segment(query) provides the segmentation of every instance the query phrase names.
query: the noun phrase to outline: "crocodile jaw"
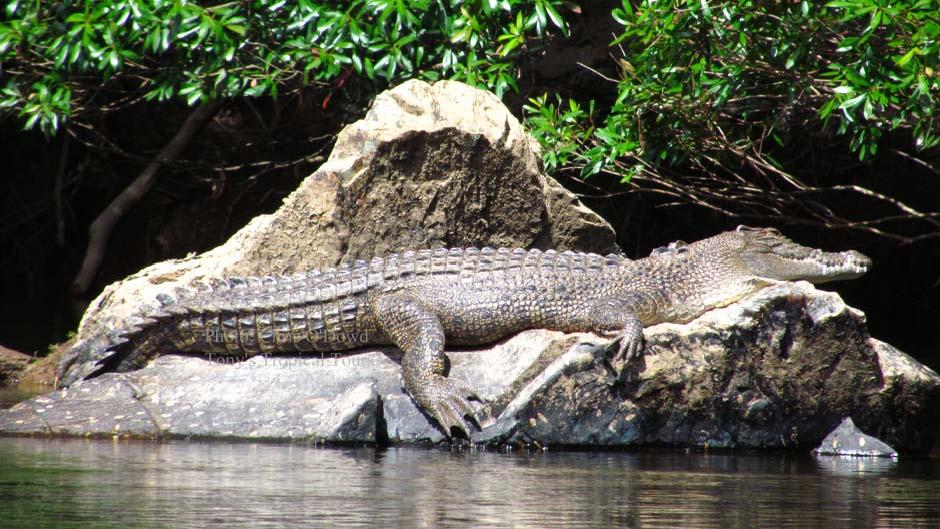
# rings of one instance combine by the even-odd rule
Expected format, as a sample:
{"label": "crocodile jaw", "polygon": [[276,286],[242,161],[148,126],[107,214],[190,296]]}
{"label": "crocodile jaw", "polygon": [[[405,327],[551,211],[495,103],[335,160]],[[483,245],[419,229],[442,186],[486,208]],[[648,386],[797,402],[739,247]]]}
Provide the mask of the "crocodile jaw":
{"label": "crocodile jaw", "polygon": [[856,278],[865,274],[871,267],[871,259],[857,251],[833,252],[826,252],[816,249],[808,248],[791,242],[768,250],[762,249],[758,251],[745,251],[742,256],[746,265],[754,275],[765,279],[788,281],[805,280],[815,284]]}
{"label": "crocodile jaw", "polygon": [[847,251],[833,254],[819,252],[828,258],[817,260],[816,265],[818,273],[806,279],[814,283],[820,283],[857,278],[865,274],[870,269],[872,264],[871,259],[857,251]]}

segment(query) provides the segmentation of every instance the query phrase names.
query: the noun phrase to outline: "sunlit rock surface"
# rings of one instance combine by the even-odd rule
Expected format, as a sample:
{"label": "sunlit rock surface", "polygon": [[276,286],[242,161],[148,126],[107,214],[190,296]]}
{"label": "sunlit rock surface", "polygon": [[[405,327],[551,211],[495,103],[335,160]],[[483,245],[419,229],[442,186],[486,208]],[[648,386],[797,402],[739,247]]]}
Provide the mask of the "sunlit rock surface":
{"label": "sunlit rock surface", "polygon": [[878,439],[862,432],[854,423],[851,418],[846,417],[837,428],[827,435],[813,453],[818,456],[883,457],[894,458],[899,455],[895,449]]}

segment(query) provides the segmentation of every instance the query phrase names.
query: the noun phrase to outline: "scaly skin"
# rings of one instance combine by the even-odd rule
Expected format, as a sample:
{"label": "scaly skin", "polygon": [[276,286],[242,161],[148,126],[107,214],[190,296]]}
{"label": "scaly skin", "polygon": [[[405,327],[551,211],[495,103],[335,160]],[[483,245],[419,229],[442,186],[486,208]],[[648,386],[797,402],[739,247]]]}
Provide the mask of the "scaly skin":
{"label": "scaly skin", "polygon": [[613,336],[618,346],[614,359],[624,363],[641,355],[643,326],[664,322],[688,322],[709,310],[727,305],[774,282],[792,280],[821,282],[858,277],[867,271],[871,260],[856,251],[829,253],[795,244],[775,230],[740,228],[691,244],[677,242],[654,251],[649,257],[634,261],[619,256],[531,250],[454,249],[403,253],[345,267],[285,277],[232,279],[178,290],[176,296],[159,296],[163,311],[147,315],[141,326],[128,330],[90,377],[109,370],[127,371],[141,367],[156,355],[177,350],[240,354],[299,351],[339,351],[371,344],[394,344],[403,350],[402,371],[405,387],[419,406],[450,435],[453,429],[469,431],[466,419],[477,422],[468,400],[476,396],[464,383],[445,377],[445,342],[453,344],[484,344],[531,327],[568,331],[592,331]]}

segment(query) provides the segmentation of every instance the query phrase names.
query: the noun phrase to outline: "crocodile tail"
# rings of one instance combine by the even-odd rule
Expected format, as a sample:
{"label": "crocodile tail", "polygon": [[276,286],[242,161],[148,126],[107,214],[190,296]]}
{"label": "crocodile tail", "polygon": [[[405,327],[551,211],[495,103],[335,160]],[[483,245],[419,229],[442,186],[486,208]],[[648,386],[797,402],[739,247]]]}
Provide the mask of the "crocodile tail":
{"label": "crocodile tail", "polygon": [[93,371],[83,377],[85,379],[93,378],[107,372],[127,372],[142,368],[151,360],[161,353],[172,349],[172,342],[165,332],[161,319],[149,318],[124,331],[107,349],[104,357],[97,362]]}
{"label": "crocodile tail", "polygon": [[66,387],[77,381],[91,379],[107,372],[126,372],[144,367],[148,362],[163,352],[177,350],[179,345],[183,342],[173,321],[189,310],[177,302],[177,298],[166,295],[157,295],[160,306],[155,310],[147,311],[130,319],[130,325],[118,332],[102,332],[79,341],[69,349],[60,364],[58,373],[61,387]]}
{"label": "crocodile tail", "polygon": [[67,387],[76,382],[96,377],[108,371],[128,371],[137,368],[132,366],[142,366],[161,351],[161,347],[165,348],[168,340],[156,318],[138,319],[136,324],[118,334],[102,332],[76,342],[65,354],[58,367],[59,387]]}
{"label": "crocodile tail", "polygon": [[99,360],[95,369],[83,378],[93,378],[107,372],[126,372],[143,368],[154,358],[167,351],[181,350],[190,341],[179,334],[178,321],[193,312],[185,303],[180,303],[180,299],[195,292],[192,288],[180,287],[173,296],[162,292],[155,297],[160,305],[157,309],[135,319],[134,324],[111,340],[104,357]]}

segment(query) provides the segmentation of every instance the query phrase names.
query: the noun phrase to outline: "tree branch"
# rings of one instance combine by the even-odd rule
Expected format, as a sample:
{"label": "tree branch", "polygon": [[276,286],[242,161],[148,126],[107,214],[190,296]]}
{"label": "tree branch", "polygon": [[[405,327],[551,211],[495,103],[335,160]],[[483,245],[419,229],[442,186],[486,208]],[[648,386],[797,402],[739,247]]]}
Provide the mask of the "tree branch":
{"label": "tree branch", "polygon": [[190,114],[175,135],[125,190],[113,200],[92,223],[89,228],[89,242],[81,268],[72,285],[73,294],[80,295],[87,292],[101,265],[108,240],[115,226],[124,215],[128,211],[151,189],[156,180],[157,172],[162,165],[178,158],[189,144],[193,138],[215,114],[222,104],[219,100],[213,100],[198,107]]}

